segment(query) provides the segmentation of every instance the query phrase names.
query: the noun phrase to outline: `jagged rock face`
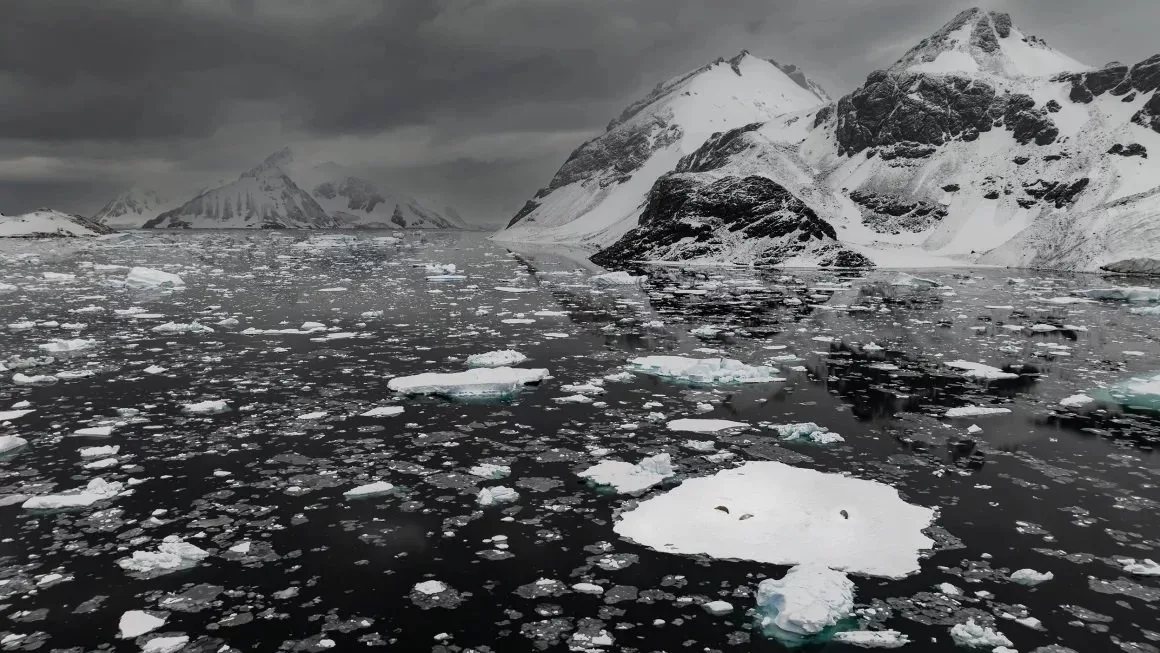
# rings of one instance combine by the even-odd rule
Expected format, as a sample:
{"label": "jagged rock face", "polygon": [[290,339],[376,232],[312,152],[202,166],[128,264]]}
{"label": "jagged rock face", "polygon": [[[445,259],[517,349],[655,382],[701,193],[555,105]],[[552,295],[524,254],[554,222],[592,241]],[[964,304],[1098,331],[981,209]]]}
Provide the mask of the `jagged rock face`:
{"label": "jagged rock face", "polygon": [[1153,93],[1152,97],[1132,116],[1132,122],[1160,133],[1160,93],[1154,93],[1160,86],[1160,54],[1151,57],[1131,67],[1119,64],[1111,65],[1100,70],[1063,75],[1056,79],[1071,82],[1069,97],[1075,103],[1091,103],[1095,97],[1108,93],[1114,96],[1123,96],[1125,100],[1130,100],[1137,94]]}
{"label": "jagged rock face", "polygon": [[929,155],[933,150],[915,145],[941,145],[952,140],[970,141],[997,126],[1005,126],[1022,145],[1032,141],[1041,146],[1053,143],[1059,132],[1045,108],[1036,107],[1033,99],[1025,94],[1001,93],[984,81],[953,75],[937,75],[875,71],[862,87],[839,100],[835,112],[839,155],[853,155],[869,148],[902,147],[903,155],[892,150],[891,155],[912,158]]}
{"label": "jagged rock face", "polygon": [[862,208],[862,223],[877,233],[899,234],[905,232],[919,233],[928,230],[947,216],[947,211],[944,206],[931,202],[919,200],[908,202],[891,197],[868,192],[855,190],[849,194],[850,198]]}
{"label": "jagged rock face", "polygon": [[346,208],[351,211],[372,212],[376,206],[385,202],[385,198],[377,192],[372,183],[366,180],[353,177],[347,177],[338,183],[326,182],[317,186],[314,190],[314,195],[330,199],[341,197],[346,199]]}
{"label": "jagged rock face", "polygon": [[677,173],[662,177],[653,187],[639,226],[629,232],[618,242],[594,256],[592,260],[601,265],[625,264],[635,260],[718,260],[722,262],[759,265],[774,265],[794,256],[808,252],[819,257],[822,265],[866,266],[870,261],[837,245],[835,228],[783,187],[770,179],[758,176],[728,177],[713,180],[701,175]]}
{"label": "jagged rock face", "polygon": [[99,211],[93,216],[93,220],[113,227],[128,228],[137,228],[160,213],[173,206],[164,199],[155,190],[143,190],[134,188],[112,199]]}

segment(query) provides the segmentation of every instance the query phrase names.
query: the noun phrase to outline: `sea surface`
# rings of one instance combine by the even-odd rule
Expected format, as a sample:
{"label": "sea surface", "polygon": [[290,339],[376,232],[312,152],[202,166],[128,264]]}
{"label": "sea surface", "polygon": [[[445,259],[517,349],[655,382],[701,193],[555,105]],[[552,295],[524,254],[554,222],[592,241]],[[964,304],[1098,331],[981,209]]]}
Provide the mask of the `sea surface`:
{"label": "sea surface", "polygon": [[[131,233],[98,241],[0,242],[0,313],[0,360],[22,369],[0,373],[0,412],[26,400],[33,412],[0,425],[0,435],[19,435],[29,444],[0,458],[0,650],[136,651],[156,636],[189,636],[188,651],[324,651],[380,647],[401,651],[782,651],[786,645],[755,627],[754,592],[760,579],[784,575],[786,566],[662,553],[622,539],[612,530],[620,512],[683,481],[751,461],[771,460],[888,483],[908,501],[938,510],[920,572],[895,580],[856,576],[856,628],[900,630],[913,653],[955,651],[948,630],[970,619],[1001,631],[1021,653],[1057,643],[1083,653],[1160,651],[1160,578],[1127,574],[1123,559],[1160,559],[1160,418],[1142,409],[1061,409],[1063,398],[1160,371],[1159,316],[1133,314],[1127,302],[1070,303],[1073,290],[1129,284],[1122,278],[993,269],[908,271],[935,284],[896,285],[902,272],[648,268],[638,285],[594,285],[592,265],[560,254],[510,250],[478,234],[350,233]],[[506,349],[521,351],[552,377],[508,399],[470,402],[398,396],[386,387],[394,376],[463,370],[468,355]],[[563,387],[615,374],[633,357],[657,354],[722,357],[778,368],[785,381],[741,386],[694,386],[643,375],[606,383],[590,403],[562,403]],[[678,475],[639,496],[622,495],[586,483],[576,473],[606,458],[634,462],[657,453],[670,453]],[[135,551],[154,551],[166,536],[177,536],[210,555],[165,575],[129,573],[117,564]],[[23,497],[71,490],[97,478],[124,483],[126,492],[85,508],[47,513],[21,509]],[[669,432],[663,418],[722,418],[751,425],[713,438],[717,457],[686,447],[687,434]],[[768,425],[814,421],[844,437],[828,445],[782,441]],[[179,274],[184,289],[131,289],[121,282],[132,265]],[[166,623],[142,638],[118,639],[118,621],[130,609],[151,612]],[[1003,368],[1017,379],[973,380],[942,363],[960,359]],[[519,491],[515,503],[481,508],[477,493],[499,484]],[[970,405],[1008,408],[1010,413],[969,419],[946,418],[946,409]],[[81,447],[119,446],[104,469],[84,468]],[[342,492],[380,479],[396,486],[386,495],[352,501]],[[54,339],[91,339],[87,348],[64,356],[39,350]],[[182,413],[183,404],[225,399],[231,410],[212,416]],[[1055,576],[1034,588],[1009,581],[1009,573],[1026,567]],[[490,481],[467,471],[482,461],[510,466],[510,477]],[[427,264],[455,264],[462,281],[428,281]],[[30,376],[77,372],[48,385],[16,385],[15,372]],[[152,329],[169,322],[209,326],[200,333],[158,333]],[[711,615],[700,605],[719,598],[735,605],[730,615]],[[860,651],[833,641],[813,641],[799,650]],[[432,579],[449,587],[434,600],[413,588]],[[307,333],[247,334],[244,330],[295,330],[308,321],[324,325]],[[397,417],[360,417],[380,406],[403,406]],[[77,436],[75,430],[113,426],[108,437]],[[579,581],[601,585],[601,596],[570,590]]]}

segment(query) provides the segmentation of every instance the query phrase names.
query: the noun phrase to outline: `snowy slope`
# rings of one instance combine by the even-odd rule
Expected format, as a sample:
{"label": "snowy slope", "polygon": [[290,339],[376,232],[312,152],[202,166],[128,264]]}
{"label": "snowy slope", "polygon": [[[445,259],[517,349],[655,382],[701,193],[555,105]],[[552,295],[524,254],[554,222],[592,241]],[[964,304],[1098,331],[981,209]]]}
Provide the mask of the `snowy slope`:
{"label": "snowy slope", "polygon": [[467,227],[453,210],[434,208],[430,203],[386,188],[379,184],[356,175],[337,164],[330,163],[317,166],[309,170],[291,173],[305,188],[309,188],[311,196],[336,222],[339,227],[361,229],[380,228],[401,229],[463,229]]}
{"label": "snowy slope", "polygon": [[308,193],[297,186],[284,170],[292,163],[292,156],[288,149],[269,156],[263,163],[242,175],[235,181],[203,192],[177,208],[163,213],[145,223],[142,228],[298,228],[311,229],[336,227],[337,223]]}
{"label": "snowy slope", "polygon": [[560,169],[547,188],[540,190],[495,238],[502,240],[575,244],[593,248],[605,247],[635,226],[650,187],[660,177],[674,168],[681,158],[697,149],[711,134],[821,104],[829,98],[794,67],[780,65],[743,52],[732,59],[719,61],[659,85],[650,95],[628,107],[602,135],[578,147]]}
{"label": "snowy slope", "polygon": [[39,209],[32,212],[17,216],[8,216],[0,215],[0,237],[15,238],[79,237],[104,235],[113,232],[111,228],[82,216],[72,215],[49,209]]}
{"label": "snowy slope", "polygon": [[92,219],[115,229],[132,229],[141,228],[144,223],[171,209],[177,208],[180,202],[165,197],[155,190],[133,187],[109,201]]}
{"label": "snowy slope", "polygon": [[[685,168],[708,180],[755,175],[777,183],[798,198],[820,219],[833,226],[839,242],[881,266],[907,266],[975,263],[1094,270],[1104,264],[1128,258],[1160,258],[1160,165],[1154,157],[1160,154],[1160,56],[1130,67],[1117,65],[1094,71],[1019,30],[1006,15],[974,9],[962,13],[887,70],[871,73],[865,84],[831,105],[784,116],[706,144]],[[736,247],[719,247],[714,251],[723,261],[736,257]],[[628,235],[638,243],[656,236],[639,232]],[[664,252],[632,250],[637,259]],[[694,239],[706,242],[713,237],[704,233]],[[757,211],[749,219],[764,220]]]}

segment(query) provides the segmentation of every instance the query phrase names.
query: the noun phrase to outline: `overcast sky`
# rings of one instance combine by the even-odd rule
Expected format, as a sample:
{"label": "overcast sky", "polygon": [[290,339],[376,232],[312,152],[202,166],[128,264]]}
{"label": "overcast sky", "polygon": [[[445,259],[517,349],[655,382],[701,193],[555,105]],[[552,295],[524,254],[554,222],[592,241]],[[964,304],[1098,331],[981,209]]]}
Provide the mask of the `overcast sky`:
{"label": "overcast sky", "polygon": [[[660,81],[743,49],[801,67],[836,98],[858,85],[871,70],[884,67],[969,4],[950,0],[0,0],[0,213],[13,214],[42,206],[91,215],[114,194],[132,185],[198,185],[236,176],[285,144],[311,156],[367,168],[400,188],[450,203],[472,222],[505,222],[537,188],[544,185],[574,147],[597,133],[626,105]],[[998,0],[976,4],[1011,12],[1016,24],[1085,63],[1100,65],[1114,59],[1134,63],[1160,50],[1157,0]]]}

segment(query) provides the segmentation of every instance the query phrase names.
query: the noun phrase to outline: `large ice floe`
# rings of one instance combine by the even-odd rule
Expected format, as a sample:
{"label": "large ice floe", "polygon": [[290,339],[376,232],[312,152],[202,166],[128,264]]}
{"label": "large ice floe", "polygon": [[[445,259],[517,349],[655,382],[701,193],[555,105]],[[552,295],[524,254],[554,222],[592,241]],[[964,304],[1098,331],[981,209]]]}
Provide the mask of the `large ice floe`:
{"label": "large ice floe", "polygon": [[117,561],[118,566],[128,572],[151,577],[193,567],[201,560],[209,556],[209,552],[183,540],[174,534],[164,538],[156,551],[134,551],[131,556]]}
{"label": "large ice floe", "polygon": [[455,398],[512,397],[525,385],[538,383],[548,376],[548,369],[529,369],[505,367],[497,368],[478,368],[462,372],[448,373],[426,373],[417,375],[397,377],[388,381],[388,388],[392,391],[409,395],[437,395]]}
{"label": "large ice floe", "polygon": [[13,451],[26,445],[27,444],[27,440],[18,436],[12,435],[0,435],[0,455]]}
{"label": "large ice floe", "polygon": [[1000,380],[1015,379],[1020,378],[1018,374],[1007,372],[995,367],[980,363],[961,360],[957,360],[944,363],[947,367],[957,370],[966,377],[984,380]]}
{"label": "large ice floe", "polygon": [[42,495],[29,498],[21,505],[26,510],[60,510],[90,506],[96,502],[116,497],[123,489],[123,483],[114,481],[108,482],[100,478],[96,478],[89,481],[85,487],[58,494]]}
{"label": "large ice floe", "polygon": [[812,442],[818,444],[830,444],[845,441],[842,436],[812,422],[781,425],[775,425],[771,427],[785,440],[795,440]]}
{"label": "large ice floe", "polygon": [[818,564],[842,571],[897,579],[919,570],[920,551],[931,548],[934,542],[921,532],[935,519],[935,510],[905,502],[894,487],[878,482],[800,468],[773,461],[757,461],[705,477],[689,479],[673,490],[641,502],[637,507],[621,515],[613,530],[622,537],[664,552],[693,555],[701,554],[716,558],[749,560],[772,564]]}
{"label": "large ice floe", "polygon": [[833,570],[823,565],[805,564],[792,567],[782,578],[762,580],[758,587],[756,597],[756,606],[762,628],[765,633],[774,637],[794,639],[816,635],[836,625],[851,614],[854,606],[854,583],[842,572]]}
{"label": "large ice floe", "polygon": [[736,430],[748,428],[747,423],[721,419],[706,419],[686,418],[682,419],[673,420],[667,423],[668,430],[676,432],[713,433],[728,430]]}
{"label": "large ice floe", "polygon": [[718,358],[709,358],[703,359],[671,355],[661,355],[635,358],[628,361],[627,368],[631,371],[697,384],[732,384],[761,383],[785,380],[777,376],[779,371],[775,368],[766,366],[751,366],[734,359]]}
{"label": "large ice floe", "polygon": [[470,355],[467,359],[466,363],[469,368],[489,368],[508,367],[520,364],[526,361],[528,357],[520,352],[512,350],[500,350],[477,354]]}
{"label": "large ice floe", "polygon": [[659,484],[666,479],[675,475],[670,454],[665,453],[644,458],[638,465],[620,461],[603,461],[580,472],[578,475],[596,485],[610,487],[623,494],[639,492]]}
{"label": "large ice floe", "polygon": [[164,287],[177,288],[186,286],[184,280],[178,275],[144,267],[133,267],[129,272],[124,280],[125,285],[134,288],[159,288]]}

